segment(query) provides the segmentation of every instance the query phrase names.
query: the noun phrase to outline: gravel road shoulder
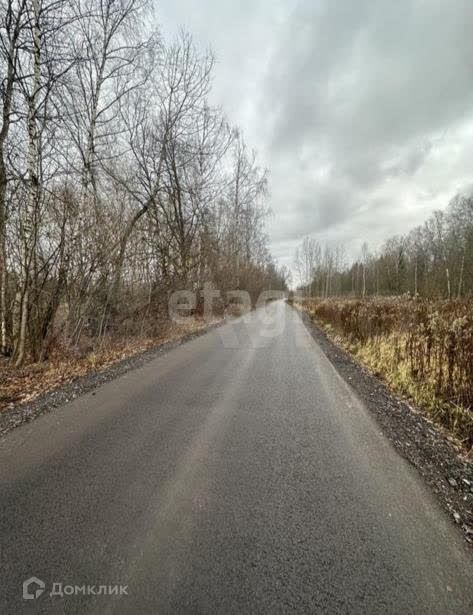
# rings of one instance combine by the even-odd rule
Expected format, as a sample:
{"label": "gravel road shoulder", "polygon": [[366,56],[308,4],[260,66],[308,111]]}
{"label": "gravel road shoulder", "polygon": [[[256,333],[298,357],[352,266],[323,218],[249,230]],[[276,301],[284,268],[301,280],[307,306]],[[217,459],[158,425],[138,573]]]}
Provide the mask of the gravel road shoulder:
{"label": "gravel road shoulder", "polygon": [[435,494],[442,507],[448,512],[453,522],[460,526],[466,540],[473,546],[473,464],[462,457],[462,451],[456,443],[417,410],[391,392],[387,386],[329,338],[326,333],[313,322],[305,312],[297,310],[308,330],[342,377],[348,382],[376,419],[383,433],[392,443],[398,452],[415,467]]}
{"label": "gravel road shoulder", "polygon": [[115,379],[129,371],[140,367],[152,360],[192,339],[198,337],[223,324],[223,320],[185,335],[179,339],[166,342],[147,350],[118,361],[100,371],[92,371],[67,383],[54,388],[29,402],[13,406],[0,411],[0,439],[13,429],[59,407],[107,382]]}

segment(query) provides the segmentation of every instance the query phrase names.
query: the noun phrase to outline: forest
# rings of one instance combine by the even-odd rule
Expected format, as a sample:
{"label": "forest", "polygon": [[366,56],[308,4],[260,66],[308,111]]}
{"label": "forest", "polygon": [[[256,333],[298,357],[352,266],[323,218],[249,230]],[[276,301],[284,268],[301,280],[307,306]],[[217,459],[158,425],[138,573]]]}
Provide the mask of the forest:
{"label": "forest", "polygon": [[256,297],[262,288],[284,288],[285,278],[270,259],[264,227],[267,215],[268,175],[241,133],[210,100],[215,59],[211,51],[200,49],[186,31],[167,41],[162,34],[152,4],[146,0],[0,0],[0,351],[11,366],[47,360],[56,352],[92,351],[114,338],[157,335],[164,325],[169,294],[176,289],[198,290],[207,282],[222,290],[244,288]]}
{"label": "forest", "polygon": [[360,254],[349,262],[343,246],[325,246],[312,237],[306,237],[296,251],[294,265],[298,283],[306,295],[324,297],[344,295],[360,297],[379,295],[383,296],[404,295],[449,299],[473,296],[473,197],[457,195],[444,210],[435,211],[423,225],[415,228],[405,235],[391,237],[376,251],[371,251],[366,241],[361,247]]}

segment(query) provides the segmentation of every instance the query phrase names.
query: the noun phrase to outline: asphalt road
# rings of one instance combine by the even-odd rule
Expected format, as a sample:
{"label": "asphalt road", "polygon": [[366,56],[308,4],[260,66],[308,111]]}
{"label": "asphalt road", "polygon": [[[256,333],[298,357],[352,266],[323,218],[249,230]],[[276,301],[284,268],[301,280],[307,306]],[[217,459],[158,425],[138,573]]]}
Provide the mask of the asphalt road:
{"label": "asphalt road", "polygon": [[[261,310],[187,343],[136,370],[8,434],[0,444],[1,527],[0,614],[24,613],[219,613],[454,614],[473,613],[473,562],[459,534],[410,466],[399,457],[348,385],[341,379],[306,330],[297,313],[282,303],[273,303],[270,318]],[[22,581],[34,576],[46,583],[45,591],[36,599],[22,599]],[[122,584],[127,594],[107,596],[103,588]]]}

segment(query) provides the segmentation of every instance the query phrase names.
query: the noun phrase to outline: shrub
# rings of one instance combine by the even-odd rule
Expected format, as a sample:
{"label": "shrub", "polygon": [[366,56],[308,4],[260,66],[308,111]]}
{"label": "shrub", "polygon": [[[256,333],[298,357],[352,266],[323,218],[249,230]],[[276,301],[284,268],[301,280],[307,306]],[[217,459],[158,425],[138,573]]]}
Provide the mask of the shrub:
{"label": "shrub", "polygon": [[299,304],[317,321],[330,325],[356,355],[374,371],[382,376],[397,390],[413,399],[428,411],[434,419],[449,429],[464,441],[469,447],[473,446],[473,300],[443,301],[422,300],[404,297],[396,298],[306,300]]}

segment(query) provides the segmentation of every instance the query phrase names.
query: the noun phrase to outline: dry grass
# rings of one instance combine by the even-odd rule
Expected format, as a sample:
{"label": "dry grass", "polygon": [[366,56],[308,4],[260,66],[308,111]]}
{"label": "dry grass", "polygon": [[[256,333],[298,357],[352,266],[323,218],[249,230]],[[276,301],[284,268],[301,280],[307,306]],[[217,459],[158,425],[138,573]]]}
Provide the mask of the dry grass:
{"label": "dry grass", "polygon": [[469,449],[473,446],[473,301],[430,301],[401,298],[355,300],[351,299],[307,300],[298,301],[297,306],[310,314],[311,318],[322,325],[375,374],[382,377],[397,392],[411,399],[436,422],[446,428]]}
{"label": "dry grass", "polygon": [[29,402],[48,391],[62,384],[68,383],[91,372],[100,372],[117,362],[168,342],[179,339],[190,333],[206,328],[208,324],[202,319],[189,319],[189,324],[181,324],[169,323],[162,327],[160,334],[155,337],[106,340],[97,348],[83,353],[78,353],[76,349],[67,349],[56,350],[47,362],[30,364],[20,369],[16,369],[7,361],[0,362],[0,411],[10,406]]}

